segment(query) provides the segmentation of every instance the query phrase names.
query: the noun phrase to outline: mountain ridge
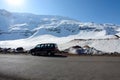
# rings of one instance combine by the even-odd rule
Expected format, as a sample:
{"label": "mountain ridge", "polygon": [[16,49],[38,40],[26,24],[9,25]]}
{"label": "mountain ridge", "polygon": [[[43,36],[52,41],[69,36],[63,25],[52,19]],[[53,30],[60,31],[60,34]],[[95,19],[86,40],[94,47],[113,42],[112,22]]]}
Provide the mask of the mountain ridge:
{"label": "mountain ridge", "polygon": [[82,47],[86,45],[91,46],[89,47],[94,47],[96,50],[106,52],[120,52],[120,48],[119,50],[120,44],[120,25],[112,24],[99,24],[92,22],[82,22],[69,18],[60,16],[36,15],[29,13],[14,13],[4,10],[0,10],[0,47],[5,48],[12,48],[23,47],[28,50],[32,48],[36,45],[42,43],[57,43],[59,47],[60,50],[64,50],[77,45]]}
{"label": "mountain ridge", "polygon": [[120,31],[120,27],[119,25],[111,24],[97,24],[93,22],[89,22],[85,23],[66,17],[59,16],[45,15],[37,15],[30,13],[12,13],[8,11],[0,9],[0,40],[13,40],[26,38],[30,38],[38,36],[47,35],[52,35],[58,37],[64,37],[75,36],[75,38],[101,38],[108,37],[112,35],[118,35],[119,37]]}

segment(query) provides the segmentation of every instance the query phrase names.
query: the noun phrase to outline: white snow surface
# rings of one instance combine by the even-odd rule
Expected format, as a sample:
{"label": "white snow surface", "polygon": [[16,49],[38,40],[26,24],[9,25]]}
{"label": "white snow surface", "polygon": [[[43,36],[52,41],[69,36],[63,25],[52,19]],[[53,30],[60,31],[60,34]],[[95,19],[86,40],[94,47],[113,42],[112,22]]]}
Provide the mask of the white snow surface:
{"label": "white snow surface", "polygon": [[120,39],[112,38],[114,39],[110,38],[112,39],[90,39],[76,40],[78,39],[74,40],[73,41],[73,37],[69,36],[70,37],[63,37],[61,38],[49,35],[44,35],[42,36],[31,38],[24,39],[14,40],[0,41],[0,46],[4,48],[13,48],[22,47],[28,50],[33,48],[34,47],[38,44],[43,43],[57,43],[60,50],[64,50],[70,48],[70,47],[78,45],[83,47],[83,46],[87,45],[91,47],[93,47],[98,50],[105,52],[120,52]]}
{"label": "white snow surface", "polygon": [[[36,45],[42,43],[50,43],[50,42],[59,44],[58,45],[60,50],[63,50],[75,45],[78,45],[83,46],[88,45],[97,49],[98,50],[109,52],[120,52],[120,39],[114,35],[120,36],[120,25],[110,24],[99,24],[91,22],[84,23],[67,17],[58,16],[44,15],[37,15],[29,13],[12,13],[8,11],[0,9],[0,47],[6,48],[10,48],[23,47],[26,49],[30,49],[34,47]],[[76,39],[84,39],[83,41]],[[92,40],[89,40],[90,39]]]}
{"label": "white snow surface", "polygon": [[89,39],[87,40],[73,40],[64,44],[61,44],[62,48],[61,46],[61,49],[66,49],[72,47],[70,46],[74,46],[78,45],[83,47],[83,46],[87,45],[91,47],[93,47],[98,50],[105,52],[120,52],[120,39]]}
{"label": "white snow surface", "polygon": [[8,11],[0,9],[0,40],[13,40],[27,38],[31,37],[35,37],[43,35],[51,35],[57,37],[63,37],[74,36],[76,38],[88,39],[91,38],[103,38],[107,37],[111,35],[119,35],[120,33],[120,25],[110,24],[99,24],[91,22],[86,22],[88,23],[78,21],[73,19],[71,19],[67,17],[58,16],[44,15],[38,15],[27,13],[12,13]]}

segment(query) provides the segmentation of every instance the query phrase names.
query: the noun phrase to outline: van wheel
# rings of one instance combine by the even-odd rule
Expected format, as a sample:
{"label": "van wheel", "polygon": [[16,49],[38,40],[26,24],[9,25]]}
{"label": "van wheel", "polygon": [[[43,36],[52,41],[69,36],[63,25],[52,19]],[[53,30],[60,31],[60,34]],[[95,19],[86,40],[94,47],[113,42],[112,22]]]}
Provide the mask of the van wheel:
{"label": "van wheel", "polygon": [[30,53],[34,56],[37,54],[34,52]]}
{"label": "van wheel", "polygon": [[54,56],[54,53],[51,53],[50,56]]}
{"label": "van wheel", "polygon": [[51,52],[48,52],[47,55],[50,56],[51,56]]}
{"label": "van wheel", "polygon": [[51,56],[54,56],[54,53],[51,53]]}
{"label": "van wheel", "polygon": [[54,53],[50,52],[48,52],[47,55],[50,56],[54,56]]}

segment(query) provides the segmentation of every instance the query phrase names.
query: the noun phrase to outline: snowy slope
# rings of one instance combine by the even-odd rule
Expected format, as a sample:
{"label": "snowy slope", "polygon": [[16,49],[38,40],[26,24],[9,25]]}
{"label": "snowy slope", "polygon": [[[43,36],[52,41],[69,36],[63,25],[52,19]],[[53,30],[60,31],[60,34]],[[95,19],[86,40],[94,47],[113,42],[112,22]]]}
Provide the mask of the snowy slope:
{"label": "snowy slope", "polygon": [[0,10],[0,40],[11,40],[20,39],[39,36],[46,35],[52,35],[58,37],[63,37],[74,36],[76,38],[82,38],[86,39],[91,38],[101,38],[108,37],[112,35],[120,35],[120,27],[119,25],[111,24],[97,24],[92,22],[86,23],[85,23],[75,20],[65,17],[58,16],[42,15],[36,15],[28,13],[12,13],[5,10]]}
{"label": "snowy slope", "polygon": [[78,39],[70,41],[66,43],[60,44],[62,50],[69,48],[72,46],[74,46],[78,45],[84,47],[82,46],[88,45],[88,46],[96,48],[98,50],[106,52],[120,52],[120,39],[116,39],[115,38],[111,39]]}
{"label": "snowy slope", "polygon": [[0,10],[0,47],[14,48],[19,47],[24,47],[25,49],[29,49],[33,48],[36,44],[49,42],[56,43],[59,45],[59,49],[62,50],[69,48],[73,46],[78,45],[83,46],[88,45],[88,46],[96,48],[97,50],[109,52],[120,52],[119,46],[120,48],[120,25],[110,24],[98,24],[91,22],[86,23],[82,22],[66,17],[59,16],[43,15],[38,15],[27,13],[12,13],[8,11],[4,10]]}
{"label": "snowy slope", "polygon": [[60,50],[64,50],[69,48],[73,46],[79,45],[79,46],[83,47],[87,45],[96,49],[97,50],[104,52],[119,52],[120,54],[120,39],[115,38],[101,39],[79,39],[71,40],[74,38],[70,36],[68,37],[63,37],[61,38],[49,35],[45,35],[43,36],[39,36],[37,37],[24,39],[14,40],[0,41],[0,46],[4,48],[12,48],[23,47],[28,50],[34,47],[38,44],[43,43],[47,43],[51,42],[53,43],[57,43]]}

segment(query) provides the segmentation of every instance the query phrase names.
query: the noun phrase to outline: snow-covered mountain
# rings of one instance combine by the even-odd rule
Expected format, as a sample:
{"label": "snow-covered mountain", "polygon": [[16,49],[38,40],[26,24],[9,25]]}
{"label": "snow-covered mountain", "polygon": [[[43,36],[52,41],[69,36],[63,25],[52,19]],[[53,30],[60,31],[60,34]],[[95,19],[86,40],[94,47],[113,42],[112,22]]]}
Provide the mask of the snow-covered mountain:
{"label": "snow-covered mountain", "polygon": [[1,10],[0,8],[0,47],[6,47],[10,48],[23,47],[27,49],[29,49],[40,43],[53,42],[58,44],[60,49],[63,50],[76,45],[83,46],[88,45],[88,46],[96,48],[97,50],[109,52],[120,52],[120,48],[119,50],[120,44],[120,25],[110,24],[99,24],[92,22],[86,22],[88,23],[78,21],[67,17],[58,16],[44,15],[38,15],[27,13],[13,13],[5,10]]}
{"label": "snow-covered mountain", "polygon": [[108,37],[108,36],[120,34],[120,27],[119,25],[111,24],[97,24],[92,22],[86,23],[81,22],[76,20],[71,19],[67,17],[56,16],[44,15],[36,15],[28,13],[12,13],[5,10],[0,10],[0,40],[10,40],[21,39],[25,38],[34,37],[42,35],[50,35],[58,37],[63,37],[74,36],[74,38],[101,38]]}

